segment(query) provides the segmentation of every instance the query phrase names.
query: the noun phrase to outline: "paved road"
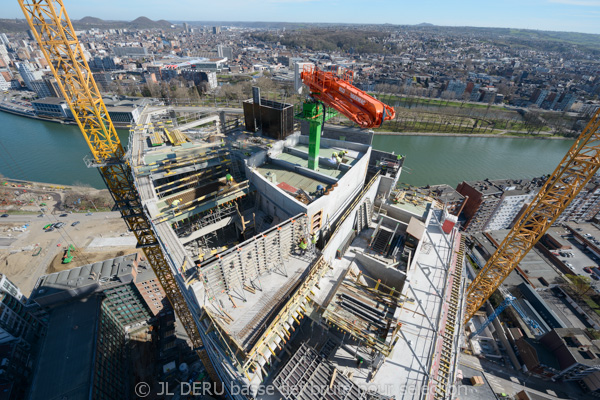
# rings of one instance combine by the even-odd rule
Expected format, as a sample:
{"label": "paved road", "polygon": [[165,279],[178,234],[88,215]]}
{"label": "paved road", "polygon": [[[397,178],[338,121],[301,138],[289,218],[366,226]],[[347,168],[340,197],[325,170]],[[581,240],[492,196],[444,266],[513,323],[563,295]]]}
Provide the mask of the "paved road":
{"label": "paved road", "polygon": [[60,217],[60,213],[52,214],[46,214],[42,217],[38,216],[42,214],[24,214],[10,215],[4,218],[0,218],[0,223],[5,222],[22,222],[26,223],[31,222],[39,222],[52,223],[59,222],[71,223],[77,220],[81,221],[84,220],[101,220],[107,217],[112,218],[116,218],[120,217],[120,212],[93,212],[91,216],[87,216],[86,213],[77,213],[69,214],[65,217]]}

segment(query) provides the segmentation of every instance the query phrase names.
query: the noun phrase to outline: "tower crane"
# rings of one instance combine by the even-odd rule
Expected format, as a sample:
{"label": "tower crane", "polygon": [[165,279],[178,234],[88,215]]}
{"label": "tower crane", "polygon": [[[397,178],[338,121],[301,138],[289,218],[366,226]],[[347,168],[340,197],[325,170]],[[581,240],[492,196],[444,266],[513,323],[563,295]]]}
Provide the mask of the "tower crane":
{"label": "tower crane", "polygon": [[344,115],[364,129],[378,127],[386,120],[394,119],[395,115],[394,109],[352,85],[353,71],[347,71],[341,77],[331,71],[323,71],[312,65],[304,65],[300,78],[310,88],[312,101],[304,102],[302,113],[296,117],[310,122],[308,168],[317,170],[319,160],[320,138],[323,124],[329,119],[336,113],[325,108],[329,107]]}
{"label": "tower crane", "polygon": [[115,202],[127,226],[136,236],[139,248],[143,250],[177,316],[184,327],[193,346],[213,381],[218,382],[218,378],[205,350],[197,325],[181,291],[143,208],[132,174],[131,167],[125,159],[125,153],[97,86],[95,82],[62,0],[17,0],[36,39],[48,63],[64,97],[91,151],[91,158],[88,162],[88,166],[97,167]]}
{"label": "tower crane", "polygon": [[548,178],[543,186],[508,234],[467,289],[465,324],[500,286],[503,281],[544,234],[581,190],[596,173],[600,165],[600,108],[593,116],[553,173]]}

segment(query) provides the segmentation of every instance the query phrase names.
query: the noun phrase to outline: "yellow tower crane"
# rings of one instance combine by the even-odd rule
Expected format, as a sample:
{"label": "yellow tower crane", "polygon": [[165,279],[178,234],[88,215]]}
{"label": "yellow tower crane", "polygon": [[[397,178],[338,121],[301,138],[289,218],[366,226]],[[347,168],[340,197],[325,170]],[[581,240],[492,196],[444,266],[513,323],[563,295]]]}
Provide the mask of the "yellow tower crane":
{"label": "yellow tower crane", "polygon": [[469,320],[499,287],[504,280],[538,241],[588,182],[596,173],[600,165],[600,110],[598,110],[552,174],[548,177],[547,181],[494,253],[468,287],[466,302],[465,323]]}
{"label": "yellow tower crane", "polygon": [[91,151],[92,159],[88,160],[88,166],[97,166],[127,226],[136,235],[138,247],[142,248],[177,316],[184,327],[193,345],[211,378],[218,383],[218,378],[205,349],[196,323],[166,259],[144,210],[134,183],[131,168],[125,159],[125,153],[86,60],[62,0],[18,0],[31,29],[57,81],[61,91]]}

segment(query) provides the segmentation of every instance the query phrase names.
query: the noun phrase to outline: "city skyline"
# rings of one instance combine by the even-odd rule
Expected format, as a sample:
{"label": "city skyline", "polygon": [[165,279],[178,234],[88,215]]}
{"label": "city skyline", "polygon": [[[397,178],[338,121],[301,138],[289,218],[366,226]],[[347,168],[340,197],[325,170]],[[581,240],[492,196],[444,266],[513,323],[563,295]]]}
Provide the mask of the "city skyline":
{"label": "city skyline", "polygon": [[[178,1],[175,9],[172,4],[155,1],[143,2],[136,0],[124,3],[113,0],[67,4],[71,18],[78,19],[88,16],[109,20],[132,20],[142,15],[152,19],[165,19],[171,21],[233,21],[248,22],[253,21],[303,23],[349,23],[411,25],[423,23],[445,26],[463,26],[509,28],[560,31],[600,34],[600,27],[596,22],[600,14],[600,0],[544,0],[522,1],[511,0],[500,2],[468,0],[455,4],[438,0],[426,0],[417,4],[401,4],[391,1],[383,1],[375,7],[367,6],[362,2],[351,0],[343,3],[338,0],[281,0],[251,1],[233,0],[222,2],[218,8],[210,7],[212,3],[187,0]],[[5,15],[9,18],[24,18],[17,1],[5,3]]]}

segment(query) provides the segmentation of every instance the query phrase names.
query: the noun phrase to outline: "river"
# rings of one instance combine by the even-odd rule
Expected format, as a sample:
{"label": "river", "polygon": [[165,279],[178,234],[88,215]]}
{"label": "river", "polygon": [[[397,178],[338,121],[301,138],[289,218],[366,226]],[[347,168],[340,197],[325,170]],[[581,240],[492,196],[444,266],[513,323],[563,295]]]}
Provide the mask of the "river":
{"label": "river", "polygon": [[[418,186],[445,183],[454,187],[462,180],[513,178],[528,178],[552,172],[573,142],[564,140],[544,140],[513,138],[418,136],[380,136],[374,137],[373,148],[407,155],[401,181]],[[86,167],[82,158],[90,152],[77,126],[43,122],[0,112],[0,174],[10,178],[68,185],[83,183],[98,188],[105,188],[98,171]],[[120,139],[126,144],[127,130],[119,130]]]}
{"label": "river", "polygon": [[[87,168],[83,160],[84,156],[90,154],[87,144],[79,129],[76,125],[64,125],[57,123],[44,122],[3,112],[0,112],[0,174],[10,178],[65,185],[86,184],[96,188],[106,188],[96,168]],[[127,144],[128,130],[117,130],[122,143]]]}
{"label": "river", "polygon": [[573,140],[553,140],[487,137],[421,136],[406,136],[376,135],[373,141],[373,148],[406,155],[406,159],[400,181],[414,185],[421,186],[446,183],[453,187],[464,180],[516,178],[530,178],[550,173],[554,170],[572,144]]}

